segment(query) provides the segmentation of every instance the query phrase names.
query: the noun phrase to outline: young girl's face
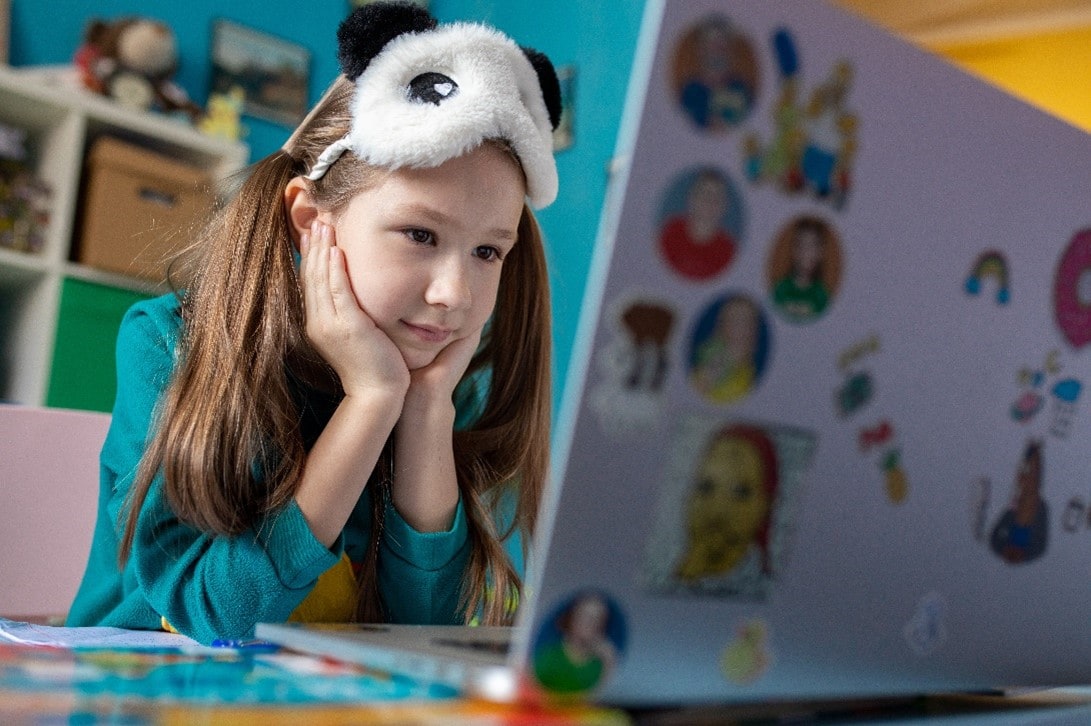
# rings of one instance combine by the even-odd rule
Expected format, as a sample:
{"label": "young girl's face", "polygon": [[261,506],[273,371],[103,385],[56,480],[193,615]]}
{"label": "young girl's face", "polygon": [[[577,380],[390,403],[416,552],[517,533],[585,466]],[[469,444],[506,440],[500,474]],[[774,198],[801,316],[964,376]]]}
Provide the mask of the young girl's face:
{"label": "young girl's face", "polygon": [[446,345],[481,331],[494,309],[503,261],[515,245],[526,192],[524,177],[515,160],[506,152],[488,143],[469,153],[431,169],[402,169],[388,174],[378,185],[356,195],[341,214],[332,219],[338,247],[343,250],[353,290],[361,307],[398,348],[411,371],[429,365]]}

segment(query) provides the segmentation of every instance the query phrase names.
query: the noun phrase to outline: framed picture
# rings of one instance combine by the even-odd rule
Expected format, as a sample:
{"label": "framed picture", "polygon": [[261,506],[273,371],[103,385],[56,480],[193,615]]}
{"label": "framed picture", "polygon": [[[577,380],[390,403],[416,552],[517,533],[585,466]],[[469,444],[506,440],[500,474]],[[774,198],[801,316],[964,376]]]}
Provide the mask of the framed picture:
{"label": "framed picture", "polygon": [[555,152],[569,149],[575,142],[575,127],[574,123],[576,86],[576,68],[572,65],[566,65],[556,69],[557,76],[559,81],[562,111],[558,126],[553,133],[553,143]]}
{"label": "framed picture", "polygon": [[[378,0],[350,0],[348,2],[350,10],[370,4]],[[411,0],[416,4],[421,6],[427,9],[429,4],[429,0]]]}
{"label": "framed picture", "polygon": [[233,87],[241,89],[243,96],[243,113],[293,127],[302,120],[308,110],[308,96],[311,55],[309,50],[303,46],[224,19],[218,19],[213,22],[211,53],[212,78],[211,93],[231,95]]}
{"label": "framed picture", "polygon": [[10,0],[0,0],[0,64],[7,64],[9,60],[10,22],[11,5]]}

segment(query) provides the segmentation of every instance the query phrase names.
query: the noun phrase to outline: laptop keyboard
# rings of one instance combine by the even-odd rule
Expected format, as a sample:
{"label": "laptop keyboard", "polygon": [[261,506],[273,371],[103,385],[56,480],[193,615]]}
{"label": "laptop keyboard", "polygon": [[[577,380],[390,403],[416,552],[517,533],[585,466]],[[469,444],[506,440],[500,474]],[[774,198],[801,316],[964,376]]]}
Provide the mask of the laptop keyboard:
{"label": "laptop keyboard", "polygon": [[435,645],[446,647],[451,647],[474,652],[494,654],[495,655],[507,655],[510,648],[510,643],[506,641],[479,639],[465,639],[437,638],[432,641]]}

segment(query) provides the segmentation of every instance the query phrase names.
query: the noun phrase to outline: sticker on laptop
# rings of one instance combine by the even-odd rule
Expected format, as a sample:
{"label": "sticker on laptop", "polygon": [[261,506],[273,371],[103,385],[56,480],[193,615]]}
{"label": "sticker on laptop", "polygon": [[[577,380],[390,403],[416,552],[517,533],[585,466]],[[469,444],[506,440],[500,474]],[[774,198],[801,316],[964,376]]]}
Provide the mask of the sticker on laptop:
{"label": "sticker on laptop", "polygon": [[1018,423],[1029,424],[1043,411],[1049,410],[1047,427],[1050,434],[1061,439],[1067,438],[1071,426],[1076,417],[1082,392],[1082,382],[1070,376],[1061,377],[1060,351],[1052,350],[1046,357],[1044,365],[1040,368],[1025,367],[1018,372],[1017,379],[1020,391],[1010,408],[1010,417]]}
{"label": "sticker on laptop", "polygon": [[[907,501],[910,491],[909,480],[904,463],[905,456],[897,435],[897,424],[890,418],[881,414],[870,419],[857,423],[855,436],[857,447],[861,455],[874,463],[881,477],[882,490],[891,504],[900,505]],[[843,377],[842,385],[834,391],[834,407],[839,417],[846,419],[867,408],[875,396],[877,383],[872,373],[864,368],[865,363],[881,351],[880,338],[874,333],[851,344],[839,353],[836,366]]]}
{"label": "sticker on laptop", "polygon": [[1011,418],[1018,423],[1030,423],[1042,409],[1045,403],[1044,389],[1047,385],[1049,377],[1057,375],[1062,368],[1059,361],[1060,355],[1059,350],[1052,350],[1047,354],[1043,366],[1035,367],[1025,366],[1018,371],[1016,378],[1020,392],[1010,409]]}
{"label": "sticker on laptop", "polygon": [[987,250],[979,255],[975,260],[964,284],[967,294],[974,296],[990,295],[997,305],[1006,305],[1010,300],[1011,294],[1009,268],[1005,256],[997,250]]}
{"label": "sticker on laptop", "polygon": [[897,448],[892,448],[883,455],[880,463],[880,467],[883,473],[884,490],[890,502],[894,504],[901,504],[906,501],[909,491],[908,477],[902,464],[902,451]]}
{"label": "sticker on laptop", "polygon": [[843,377],[842,384],[834,393],[835,409],[840,417],[846,418],[867,407],[875,395],[876,383],[872,374],[861,366],[862,362],[880,350],[879,336],[871,335],[866,338],[851,345],[840,354],[838,361],[838,368]]}
{"label": "sticker on laptop", "polygon": [[745,227],[744,200],[727,174],[716,167],[702,166],[685,170],[668,186],[661,201],[658,223],[658,253],[672,271],[688,280],[704,281],[726,273],[739,255]]}
{"label": "sticker on laptop", "polygon": [[920,656],[926,656],[935,652],[946,642],[947,636],[946,616],[947,612],[947,603],[943,596],[935,592],[930,592],[919,600],[915,611],[903,629],[904,638],[912,650]]}
{"label": "sticker on laptop", "polygon": [[769,643],[769,629],[767,623],[758,617],[741,621],[736,627],[734,638],[725,649],[721,658],[722,671],[727,680],[738,685],[749,685],[758,681],[769,669],[773,661],[773,655]]}
{"label": "sticker on laptop", "polygon": [[747,396],[760,381],[766,369],[770,352],[770,328],[762,307],[752,298],[744,294],[729,293],[713,300],[700,314],[691,332],[688,355],[689,379],[694,389],[709,402],[723,404],[734,402]]}
{"label": "sticker on laptop", "polygon": [[1066,438],[1077,413],[1077,406],[1082,390],[1081,382],[1073,378],[1065,378],[1055,383],[1051,389],[1052,413],[1049,432],[1057,438]]}
{"label": "sticker on laptop", "polygon": [[1077,231],[1069,242],[1059,261],[1055,275],[1053,291],[1054,311],[1056,323],[1063,336],[1073,348],[1080,349],[1091,341],[1091,227]]}
{"label": "sticker on laptop", "polygon": [[714,14],[705,17],[688,28],[675,45],[669,76],[679,109],[695,128],[705,132],[724,132],[735,128],[749,116],[759,90],[759,63],[752,42],[725,16]]}
{"label": "sticker on laptop", "polygon": [[905,502],[909,493],[908,477],[902,463],[902,451],[897,442],[895,427],[890,420],[884,418],[874,423],[861,427],[857,434],[857,444],[861,454],[869,456],[878,451],[876,462],[879,470],[882,474],[883,488],[889,501],[894,504],[901,504]]}
{"label": "sticker on laptop", "polygon": [[598,590],[586,590],[575,594],[561,603],[542,624],[535,641],[533,655],[533,669],[535,677],[544,690],[555,695],[580,695],[588,693],[605,683],[613,673],[625,651],[627,638],[627,625],[622,611],[613,598]]}
{"label": "sticker on laptop", "polygon": [[628,297],[613,304],[614,311],[610,316],[613,332],[612,339],[595,355],[599,376],[590,395],[590,405],[597,414],[602,430],[612,435],[646,431],[661,422],[662,400],[661,392],[670,369],[670,342],[677,315],[664,303],[646,298]]}
{"label": "sticker on laptop", "polygon": [[645,550],[642,577],[646,587],[656,593],[765,600],[777,575],[786,567],[790,542],[798,514],[797,508],[816,445],[816,437],[810,432],[788,427],[694,417],[680,421],[668,452],[653,529]]}
{"label": "sticker on laptop", "polygon": [[828,202],[836,209],[843,208],[852,186],[852,169],[858,145],[858,117],[846,106],[853,76],[852,66],[846,61],[835,62],[826,79],[805,96],[800,87],[798,68],[799,60],[793,36],[788,28],[780,28],[772,35],[771,43],[780,74],[780,88],[771,112],[773,127],[770,139],[764,144],[757,134],[748,134],[743,141],[743,154],[746,174],[754,183],[769,183],[786,193],[808,193],[814,197]]}
{"label": "sticker on laptop", "polygon": [[773,308],[787,321],[793,323],[808,323],[819,319],[824,315],[835,297],[841,280],[842,264],[841,248],[838,236],[830,224],[817,216],[805,215],[793,219],[776,236],[767,263],[767,276]]}
{"label": "sticker on laptop", "polygon": [[1091,530],[1091,509],[1081,496],[1073,496],[1068,502],[1062,515],[1061,524],[1063,530],[1069,533],[1076,533],[1086,529]]}
{"label": "sticker on laptop", "polygon": [[989,536],[989,548],[1004,562],[1014,565],[1029,563],[1041,557],[1047,549],[1049,537],[1048,507],[1042,495],[1044,462],[1043,442],[1033,439],[1028,441],[1020,457],[1015,474],[1012,496],[992,527]]}
{"label": "sticker on laptop", "polygon": [[883,419],[872,425],[862,427],[857,435],[858,447],[862,453],[867,453],[874,449],[885,445],[891,442],[894,437],[894,427],[888,419]]}

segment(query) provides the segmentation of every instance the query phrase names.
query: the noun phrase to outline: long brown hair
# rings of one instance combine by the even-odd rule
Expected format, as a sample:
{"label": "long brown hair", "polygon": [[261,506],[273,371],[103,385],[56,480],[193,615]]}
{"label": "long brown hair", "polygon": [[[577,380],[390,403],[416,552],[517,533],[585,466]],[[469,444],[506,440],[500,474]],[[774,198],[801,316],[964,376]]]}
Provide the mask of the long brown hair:
{"label": "long brown hair", "polygon": [[[282,199],[290,179],[305,174],[323,150],[347,132],[352,86],[343,76],[337,79],[281,150],[258,162],[229,202],[215,214],[204,233],[180,259],[171,283],[180,286],[184,325],[175,373],[160,405],[154,431],[129,494],[119,557],[124,564],[131,551],[139,511],[155,478],[161,471],[167,501],[180,519],[204,531],[227,536],[239,534],[290,502],[298,488],[306,456],[289,375],[318,388],[339,391],[337,377],[308,343],[304,331],[304,313],[289,223]],[[484,624],[510,623],[522,584],[504,549],[503,540],[519,529],[525,547],[534,529],[538,503],[547,471],[551,397],[550,368],[550,313],[547,270],[540,230],[530,210],[524,207],[516,242],[502,269],[495,311],[464,378],[486,369],[491,382],[480,417],[467,430],[455,432],[453,442],[458,482],[467,516],[471,551],[460,600],[468,623],[480,611]],[[384,172],[347,154],[309,187],[317,205],[336,214]],[[373,539],[359,577],[358,617],[364,621],[383,618],[377,583],[378,536],[385,497],[373,493]],[[494,512],[508,492],[518,492],[512,525],[501,532]],[[389,462],[381,459],[368,487],[382,482]]]}

